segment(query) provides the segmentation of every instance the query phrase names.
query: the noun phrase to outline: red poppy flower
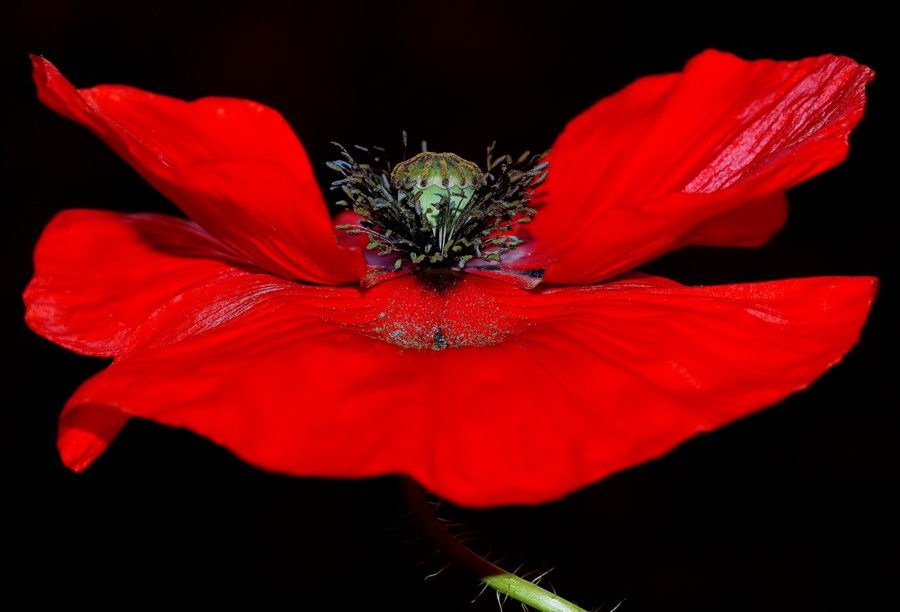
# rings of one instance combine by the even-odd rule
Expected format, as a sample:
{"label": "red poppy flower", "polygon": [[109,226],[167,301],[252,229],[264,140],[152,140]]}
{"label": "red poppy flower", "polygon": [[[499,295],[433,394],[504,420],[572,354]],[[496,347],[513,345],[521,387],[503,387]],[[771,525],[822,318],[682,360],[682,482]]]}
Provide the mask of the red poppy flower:
{"label": "red poppy flower", "polygon": [[[121,85],[76,90],[47,60],[33,58],[39,97],[48,107],[90,128],[191,219],[93,210],[64,210],[48,225],[36,249],[34,278],[25,292],[28,323],[36,332],[69,349],[115,360],[75,392],[60,417],[59,446],[64,462],[77,472],[101,454],[130,416],[146,418],[198,432],[261,468],[299,475],[358,477],[389,473],[407,473],[437,493],[458,503],[477,506],[549,501],[623,468],[654,458],[701,431],[714,429],[806,387],[845,354],[856,341],[874,295],[876,279],[845,277],[796,279],[752,284],[694,287],[627,271],[667,251],[687,245],[752,246],[766,241],[782,224],[786,210],[785,189],[842,161],[849,132],[862,116],[870,70],[844,57],[824,56],[792,62],[748,61],[709,50],[689,61],[683,72],[643,78],[572,120],[552,147],[550,177],[538,190],[539,206],[525,243],[492,270],[442,271],[438,283],[412,265],[373,286],[360,286],[368,267],[360,250],[340,244],[302,146],[278,112],[251,101],[216,97],[186,102]],[[542,284],[506,282],[504,271],[544,269]]]}

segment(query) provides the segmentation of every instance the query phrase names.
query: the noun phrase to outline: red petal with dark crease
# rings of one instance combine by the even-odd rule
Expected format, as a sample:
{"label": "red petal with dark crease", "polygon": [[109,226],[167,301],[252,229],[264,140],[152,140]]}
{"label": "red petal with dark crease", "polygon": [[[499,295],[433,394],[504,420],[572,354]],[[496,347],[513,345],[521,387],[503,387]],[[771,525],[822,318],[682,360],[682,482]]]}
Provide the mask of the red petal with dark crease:
{"label": "red petal with dark crease", "polygon": [[[784,211],[779,192],[837,164],[846,157],[848,135],[864,113],[865,85],[874,74],[846,57],[824,56],[791,62],[747,61],[716,51],[707,51],[690,60],[683,72],[640,79],[617,94],[602,100],[571,122],[552,147],[550,176],[544,187],[546,203],[530,228],[537,241],[533,246],[534,257],[549,263],[545,278],[547,282],[589,284],[621,273],[668,251],[689,244],[743,246],[763,243],[783,223]],[[751,201],[759,206],[759,215],[753,215]]]}
{"label": "red petal with dark crease", "polygon": [[280,114],[256,102],[232,98],[214,97],[188,102],[126,86],[105,85],[77,91],[52,64],[39,57],[32,57],[39,99],[55,111],[89,128],[155,187],[207,231],[266,270],[283,277],[325,284],[341,284],[359,280],[363,264],[360,255],[338,247],[332,223],[303,147]]}
{"label": "red petal with dark crease", "polygon": [[80,472],[91,464],[99,455],[103,453],[129,419],[128,415],[104,405],[85,405],[81,406],[76,410],[68,411],[61,416],[59,423],[57,445],[63,463],[75,472]]}
{"label": "red petal with dark crease", "polygon": [[[102,407],[194,431],[227,447],[247,461],[267,469],[299,475],[358,477],[397,472],[410,474],[439,495],[473,507],[552,500],[611,473],[658,456],[701,431],[710,430],[769,405],[806,386],[841,359],[856,341],[874,295],[875,281],[869,278],[815,278],[691,289],[661,278],[637,277],[595,287],[526,291],[505,283],[465,275],[443,286],[409,275],[369,289],[306,287],[252,274],[222,279],[214,302],[201,290],[185,292],[175,308],[162,310],[135,333],[130,354],[84,384],[69,401],[64,419]],[[448,349],[413,348],[415,342],[429,343],[439,329]]]}
{"label": "red petal with dark crease", "polygon": [[158,308],[178,296],[189,287],[207,285],[215,280],[258,268],[209,235],[191,221],[165,215],[147,214],[130,215],[99,210],[68,210],[57,215],[45,229],[35,251],[35,275],[25,291],[26,321],[37,333],[71,350],[90,355],[112,357],[120,354],[133,331]]}

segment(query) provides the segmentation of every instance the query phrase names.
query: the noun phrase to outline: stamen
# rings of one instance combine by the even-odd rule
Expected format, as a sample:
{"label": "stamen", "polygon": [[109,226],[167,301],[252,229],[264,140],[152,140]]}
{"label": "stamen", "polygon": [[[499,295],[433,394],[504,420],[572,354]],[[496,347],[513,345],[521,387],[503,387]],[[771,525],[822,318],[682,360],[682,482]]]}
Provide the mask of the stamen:
{"label": "stamen", "polygon": [[[503,254],[524,243],[514,232],[519,224],[530,222],[536,211],[529,206],[535,188],[545,180],[549,163],[542,161],[546,154],[535,155],[525,152],[515,161],[507,155],[492,159],[494,144],[488,147],[487,173],[482,173],[477,165],[451,153],[435,153],[424,151],[398,164],[389,172],[389,165],[378,171],[369,164],[358,163],[343,146],[333,143],[340,148],[342,159],[328,163],[328,167],[342,174],[343,178],[332,183],[332,189],[341,189],[348,199],[337,203],[351,209],[360,216],[359,224],[337,226],[351,234],[368,234],[368,248],[381,256],[395,255],[394,270],[407,266],[461,269],[474,259],[490,262],[499,262]],[[368,149],[357,147],[368,154]]]}

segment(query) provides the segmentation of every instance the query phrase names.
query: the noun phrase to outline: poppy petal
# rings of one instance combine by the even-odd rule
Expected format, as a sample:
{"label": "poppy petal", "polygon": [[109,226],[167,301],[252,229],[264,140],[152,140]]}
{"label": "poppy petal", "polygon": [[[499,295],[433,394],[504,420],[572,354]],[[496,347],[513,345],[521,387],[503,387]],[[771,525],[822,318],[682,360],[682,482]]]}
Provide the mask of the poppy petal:
{"label": "poppy petal", "polygon": [[263,268],[282,277],[326,284],[357,282],[363,263],[360,255],[338,247],[332,223],[303,147],[281,115],[269,107],[243,99],[212,97],[189,102],[125,86],[104,85],[77,91],[50,62],[33,55],[34,78],[41,101],[60,114],[89,128],[154,186],[208,232]]}
{"label": "poppy petal", "polygon": [[35,250],[35,275],[25,291],[26,321],[34,331],[68,349],[87,355],[113,357],[121,352],[129,336],[155,310],[191,286],[204,285],[216,279],[256,269],[254,265],[209,235],[191,221],[164,215],[150,214],[130,215],[100,210],[67,210],[57,215],[46,227]]}
{"label": "poppy petal", "polygon": [[125,424],[129,417],[121,412],[102,405],[81,404],[70,410],[64,410],[59,423],[57,445],[63,463],[77,473],[89,466],[99,455],[103,453]]}
{"label": "poppy petal", "polygon": [[[445,288],[426,288],[417,276],[403,276],[368,289],[316,287],[279,283],[259,274],[225,279],[232,307],[199,326],[190,322],[211,305],[201,291],[187,292],[175,308],[135,332],[136,344],[130,354],[84,384],[70,400],[67,412],[97,405],[198,432],[259,467],[297,475],[357,477],[398,472],[410,474],[433,491],[455,502],[473,506],[545,502],[622,469],[658,456],[692,436],[763,408],[807,386],[842,357],[856,341],[874,295],[874,278],[812,278],[743,285],[691,288],[663,279],[635,276],[600,286],[527,291],[509,284],[467,275]],[[435,323],[447,332],[443,340],[461,345],[443,350],[417,349],[404,334],[428,339]]]}
{"label": "poppy petal", "polygon": [[[824,56],[791,62],[745,61],[726,53],[707,51],[692,59],[681,73],[644,78],[594,105],[570,123],[551,148],[551,172],[544,186],[546,203],[530,227],[536,242],[533,249],[549,263],[546,282],[590,284],[632,268],[668,251],[689,244],[741,246],[763,243],[784,222],[779,192],[837,164],[847,155],[849,133],[863,115],[865,88],[874,72],[844,57]],[[750,226],[744,223],[758,205],[759,217]]]}
{"label": "poppy petal", "polygon": [[783,225],[787,217],[788,202],[784,191],[777,191],[769,195],[745,203],[719,214],[697,227],[690,238],[690,244],[700,246],[715,246],[752,247],[760,246],[769,240]]}

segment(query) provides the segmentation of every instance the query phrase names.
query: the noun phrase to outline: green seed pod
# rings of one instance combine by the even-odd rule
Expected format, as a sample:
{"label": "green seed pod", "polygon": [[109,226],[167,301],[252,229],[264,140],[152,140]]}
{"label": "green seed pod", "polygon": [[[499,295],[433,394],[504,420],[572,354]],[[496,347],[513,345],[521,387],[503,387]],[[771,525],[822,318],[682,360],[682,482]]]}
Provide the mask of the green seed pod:
{"label": "green seed pod", "polygon": [[417,201],[422,216],[432,228],[436,227],[442,202],[456,213],[465,206],[483,180],[483,174],[477,165],[451,153],[441,153],[423,152],[396,165],[391,174],[391,183],[394,188],[408,192],[410,197]]}

